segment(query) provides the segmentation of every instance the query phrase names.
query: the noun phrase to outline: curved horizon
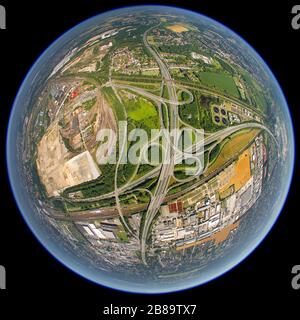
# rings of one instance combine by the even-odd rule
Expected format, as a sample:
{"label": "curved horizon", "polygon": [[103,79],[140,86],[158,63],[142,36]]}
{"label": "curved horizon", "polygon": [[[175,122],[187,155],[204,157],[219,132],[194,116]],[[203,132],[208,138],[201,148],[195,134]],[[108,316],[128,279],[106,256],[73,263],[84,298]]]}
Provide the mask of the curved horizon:
{"label": "curved horizon", "polygon": [[[177,7],[154,5],[145,5],[120,8],[105,12],[88,19],[77,25],[65,33],[56,40],[43,52],[33,65],[24,79],[14,102],[10,116],[7,134],[6,152],[7,156],[7,165],[10,184],[18,207],[24,220],[32,232],[45,249],[58,261],[77,274],[93,282],[110,288],[128,292],[146,294],[156,294],[180,291],[189,289],[204,284],[221,276],[229,271],[250,255],[269,233],[281,212],[287,196],[293,173],[295,150],[295,146],[293,131],[293,125],[286,100],[278,82],[268,66],[253,48],[240,36],[222,24],[202,14]],[[58,47],[62,47],[73,36],[74,36],[84,29],[88,30],[89,27],[112,13],[120,14],[127,10],[135,10],[145,8],[144,7],[162,10],[162,8],[182,13],[183,12],[203,20],[207,23],[211,23],[225,29],[228,33],[242,42],[261,63],[267,71],[275,86],[280,99],[281,109],[287,122],[286,127],[288,131],[288,138],[291,145],[289,149],[289,161],[286,168],[287,174],[280,192],[280,197],[274,200],[274,208],[272,214],[268,216],[268,220],[259,236],[249,242],[242,251],[233,254],[234,257],[227,257],[226,262],[218,266],[211,272],[206,272],[204,277],[199,278],[199,282],[192,281],[193,283],[186,281],[180,285],[176,284],[164,288],[160,288],[154,283],[152,288],[150,283],[146,283],[151,287],[145,288],[145,284],[138,285],[134,283],[109,278],[103,274],[100,276],[95,274],[95,270],[91,270],[81,264],[79,260],[75,255],[62,250],[60,246],[52,240],[47,239],[47,235],[40,229],[39,221],[36,214],[32,213],[32,205],[29,200],[23,197],[28,193],[24,190],[24,186],[20,184],[20,174],[21,168],[13,165],[20,164],[17,155],[18,150],[17,139],[18,130],[15,128],[20,122],[20,113],[22,113],[23,102],[28,98],[27,93],[30,93],[31,88],[31,84],[39,74],[40,69],[47,61],[51,59],[51,53],[56,51]]]}

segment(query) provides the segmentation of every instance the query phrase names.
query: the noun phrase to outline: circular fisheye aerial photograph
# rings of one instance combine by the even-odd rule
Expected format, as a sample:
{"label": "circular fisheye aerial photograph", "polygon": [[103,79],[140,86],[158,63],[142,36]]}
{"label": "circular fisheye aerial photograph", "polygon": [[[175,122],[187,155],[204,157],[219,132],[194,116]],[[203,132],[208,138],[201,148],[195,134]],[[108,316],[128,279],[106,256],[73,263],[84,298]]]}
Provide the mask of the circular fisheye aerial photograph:
{"label": "circular fisheye aerial photograph", "polygon": [[60,37],[41,55],[27,75],[16,97],[10,119],[7,138],[7,164],[12,190],[21,213],[29,227],[40,242],[56,259],[82,277],[107,287],[133,293],[163,293],[183,290],[203,284],[220,276],[239,264],[255,249],[268,233],[280,214],[290,186],[294,162],[294,144],[293,129],[288,107],[280,87],[267,65],[251,46],[225,26],[201,14],[174,7],[158,6],[138,6],[118,9],[96,16],[78,25]]}

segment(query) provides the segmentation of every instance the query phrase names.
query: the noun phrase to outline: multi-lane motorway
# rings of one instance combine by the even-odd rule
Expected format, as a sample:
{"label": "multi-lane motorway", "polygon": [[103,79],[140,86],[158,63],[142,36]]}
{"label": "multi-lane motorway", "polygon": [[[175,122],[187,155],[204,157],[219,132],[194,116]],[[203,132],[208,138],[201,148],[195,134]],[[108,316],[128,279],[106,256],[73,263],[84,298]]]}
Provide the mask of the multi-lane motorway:
{"label": "multi-lane motorway", "polygon": [[[163,201],[165,201],[169,188],[169,183],[174,171],[174,166],[182,157],[182,152],[178,152],[177,146],[179,123],[178,106],[191,103],[193,100],[193,94],[185,88],[181,87],[189,96],[187,100],[178,102],[178,94],[176,88],[178,87],[173,80],[169,71],[168,67],[164,62],[155,48],[150,45],[147,39],[148,34],[155,26],[147,30],[143,36],[143,44],[158,64],[162,78],[162,83],[166,86],[168,93],[168,99],[162,96],[157,96],[141,88],[135,87],[131,85],[114,83],[111,79],[105,86],[121,89],[125,89],[133,91],[154,101],[158,104],[164,104],[168,109],[169,120],[167,128],[170,134],[169,136],[170,142],[167,146],[162,163],[144,176],[128,183],[119,188],[117,184],[117,168],[115,179],[115,190],[109,193],[97,197],[81,199],[72,199],[73,202],[80,201],[90,202],[112,197],[116,197],[116,207],[111,214],[115,214],[116,209],[124,223],[126,225],[123,214],[118,195],[133,189],[147,179],[158,176],[156,188],[148,206],[142,231],[140,236],[142,261],[147,265],[146,256],[146,252],[147,240],[152,223]],[[215,133],[208,135],[205,139],[190,147],[190,149],[184,150],[184,153],[192,153],[193,150],[199,150],[203,147],[211,144],[214,145],[220,142],[235,132],[247,128],[259,128],[267,131],[273,137],[272,133],[264,125],[255,122],[253,123],[246,123],[226,128]],[[91,214],[94,218],[102,210],[98,210],[99,212],[94,212],[86,213],[85,218],[88,219]],[[131,233],[130,227],[128,230]]]}
{"label": "multi-lane motorway", "polygon": [[174,170],[175,156],[175,151],[171,144],[174,145],[177,140],[176,133],[179,125],[178,106],[179,102],[178,101],[177,91],[168,68],[161,58],[159,54],[149,43],[147,39],[148,32],[154,28],[152,27],[146,31],[143,36],[143,41],[146,48],[149,51],[156,61],[161,71],[162,79],[167,87],[169,98],[169,126],[168,128],[169,132],[175,132],[175,135],[170,136],[173,141],[167,147],[165,154],[165,156],[169,161],[163,161],[161,166],[160,173],[156,188],[153,196],[150,202],[146,215],[140,239],[141,239],[141,255],[143,263],[147,265],[146,258],[146,243],[151,224],[159,209],[168,191],[169,182]]}
{"label": "multi-lane motorway", "polygon": [[[182,88],[180,89],[189,95],[189,97],[187,100],[181,101],[179,103],[178,99],[175,101],[171,99],[167,99],[163,97],[160,97],[154,94],[153,94],[146,90],[141,88],[135,87],[131,85],[114,83],[112,82],[113,83],[108,83],[103,86],[109,86],[120,89],[127,89],[137,93],[150,99],[153,100],[163,103],[170,104],[170,105],[179,106],[189,104],[193,102],[193,97],[192,93],[188,90],[184,88],[180,87]],[[166,82],[166,85],[169,86],[169,82]],[[178,86],[172,82],[173,86]],[[175,87],[175,91],[176,93],[176,89]]]}

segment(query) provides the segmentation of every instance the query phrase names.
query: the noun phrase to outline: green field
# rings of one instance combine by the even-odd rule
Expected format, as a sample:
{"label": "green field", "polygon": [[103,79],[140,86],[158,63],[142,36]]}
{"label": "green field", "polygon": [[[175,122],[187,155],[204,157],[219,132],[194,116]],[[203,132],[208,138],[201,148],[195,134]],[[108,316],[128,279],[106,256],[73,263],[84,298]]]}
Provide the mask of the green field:
{"label": "green field", "polygon": [[133,120],[138,121],[142,121],[150,117],[154,117],[157,116],[157,112],[153,104],[150,102],[142,98],[137,98],[139,99],[130,99],[130,103],[126,104],[130,106],[128,110],[128,116],[132,118]]}
{"label": "green field", "polygon": [[96,103],[97,99],[96,97],[83,103],[82,107],[83,105],[83,107],[86,111],[90,111]]}
{"label": "green field", "polygon": [[220,144],[217,144],[211,151],[209,154],[209,162],[211,163],[216,159],[219,154],[221,150],[221,148]]}
{"label": "green field", "polygon": [[136,127],[140,127],[140,122],[148,129],[155,129],[159,128],[159,122],[158,113],[154,105],[150,101],[143,98],[139,96],[138,97],[130,98],[126,97],[123,93],[122,98],[127,111],[128,118],[136,123]]}
{"label": "green field", "polygon": [[259,85],[254,78],[251,77],[248,73],[244,72],[242,75],[245,84],[249,93],[250,101],[249,102],[260,111],[264,112],[267,108],[267,100],[265,96],[265,93]]}
{"label": "green field", "polygon": [[199,80],[206,86],[214,88],[223,91],[223,92],[238,98],[239,97],[239,93],[232,76],[223,73],[205,72],[201,72],[199,75]]}
{"label": "green field", "polygon": [[118,238],[121,242],[125,242],[125,243],[129,242],[129,240],[126,232],[124,231],[119,231],[116,233]]}

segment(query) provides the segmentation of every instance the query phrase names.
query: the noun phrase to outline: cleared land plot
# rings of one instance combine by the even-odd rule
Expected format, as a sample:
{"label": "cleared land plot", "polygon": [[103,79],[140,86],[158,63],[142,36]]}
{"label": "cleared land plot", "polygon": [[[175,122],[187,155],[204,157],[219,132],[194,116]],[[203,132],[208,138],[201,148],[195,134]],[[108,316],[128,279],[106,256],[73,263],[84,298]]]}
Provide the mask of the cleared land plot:
{"label": "cleared land plot", "polygon": [[185,32],[189,30],[187,27],[179,24],[175,24],[175,25],[166,26],[168,27],[166,28],[174,32],[179,33]]}
{"label": "cleared land plot", "polygon": [[224,183],[220,188],[220,198],[225,198],[231,194],[231,192],[240,190],[251,177],[250,162],[250,156],[249,149],[247,149],[239,156],[237,161],[233,165],[230,170],[225,173],[223,171],[224,176],[221,178]]}
{"label": "cleared land plot", "polygon": [[237,191],[242,188],[241,187],[245,185],[245,183],[249,180],[251,176],[250,165],[250,154],[248,149],[247,149],[240,155],[235,167],[235,173],[231,180],[231,184],[235,186],[235,191]]}
{"label": "cleared land plot", "polygon": [[222,73],[206,72],[200,72],[199,77],[200,81],[206,86],[215,88],[235,97],[239,98],[239,93],[234,81],[234,79],[230,75]]}
{"label": "cleared land plot", "polygon": [[233,157],[235,156],[249,144],[257,135],[260,131],[260,129],[252,129],[250,130],[244,130],[241,132],[232,136],[229,141],[224,144],[214,162],[209,166],[207,170],[207,174],[211,173],[222,167],[228,161]]}

